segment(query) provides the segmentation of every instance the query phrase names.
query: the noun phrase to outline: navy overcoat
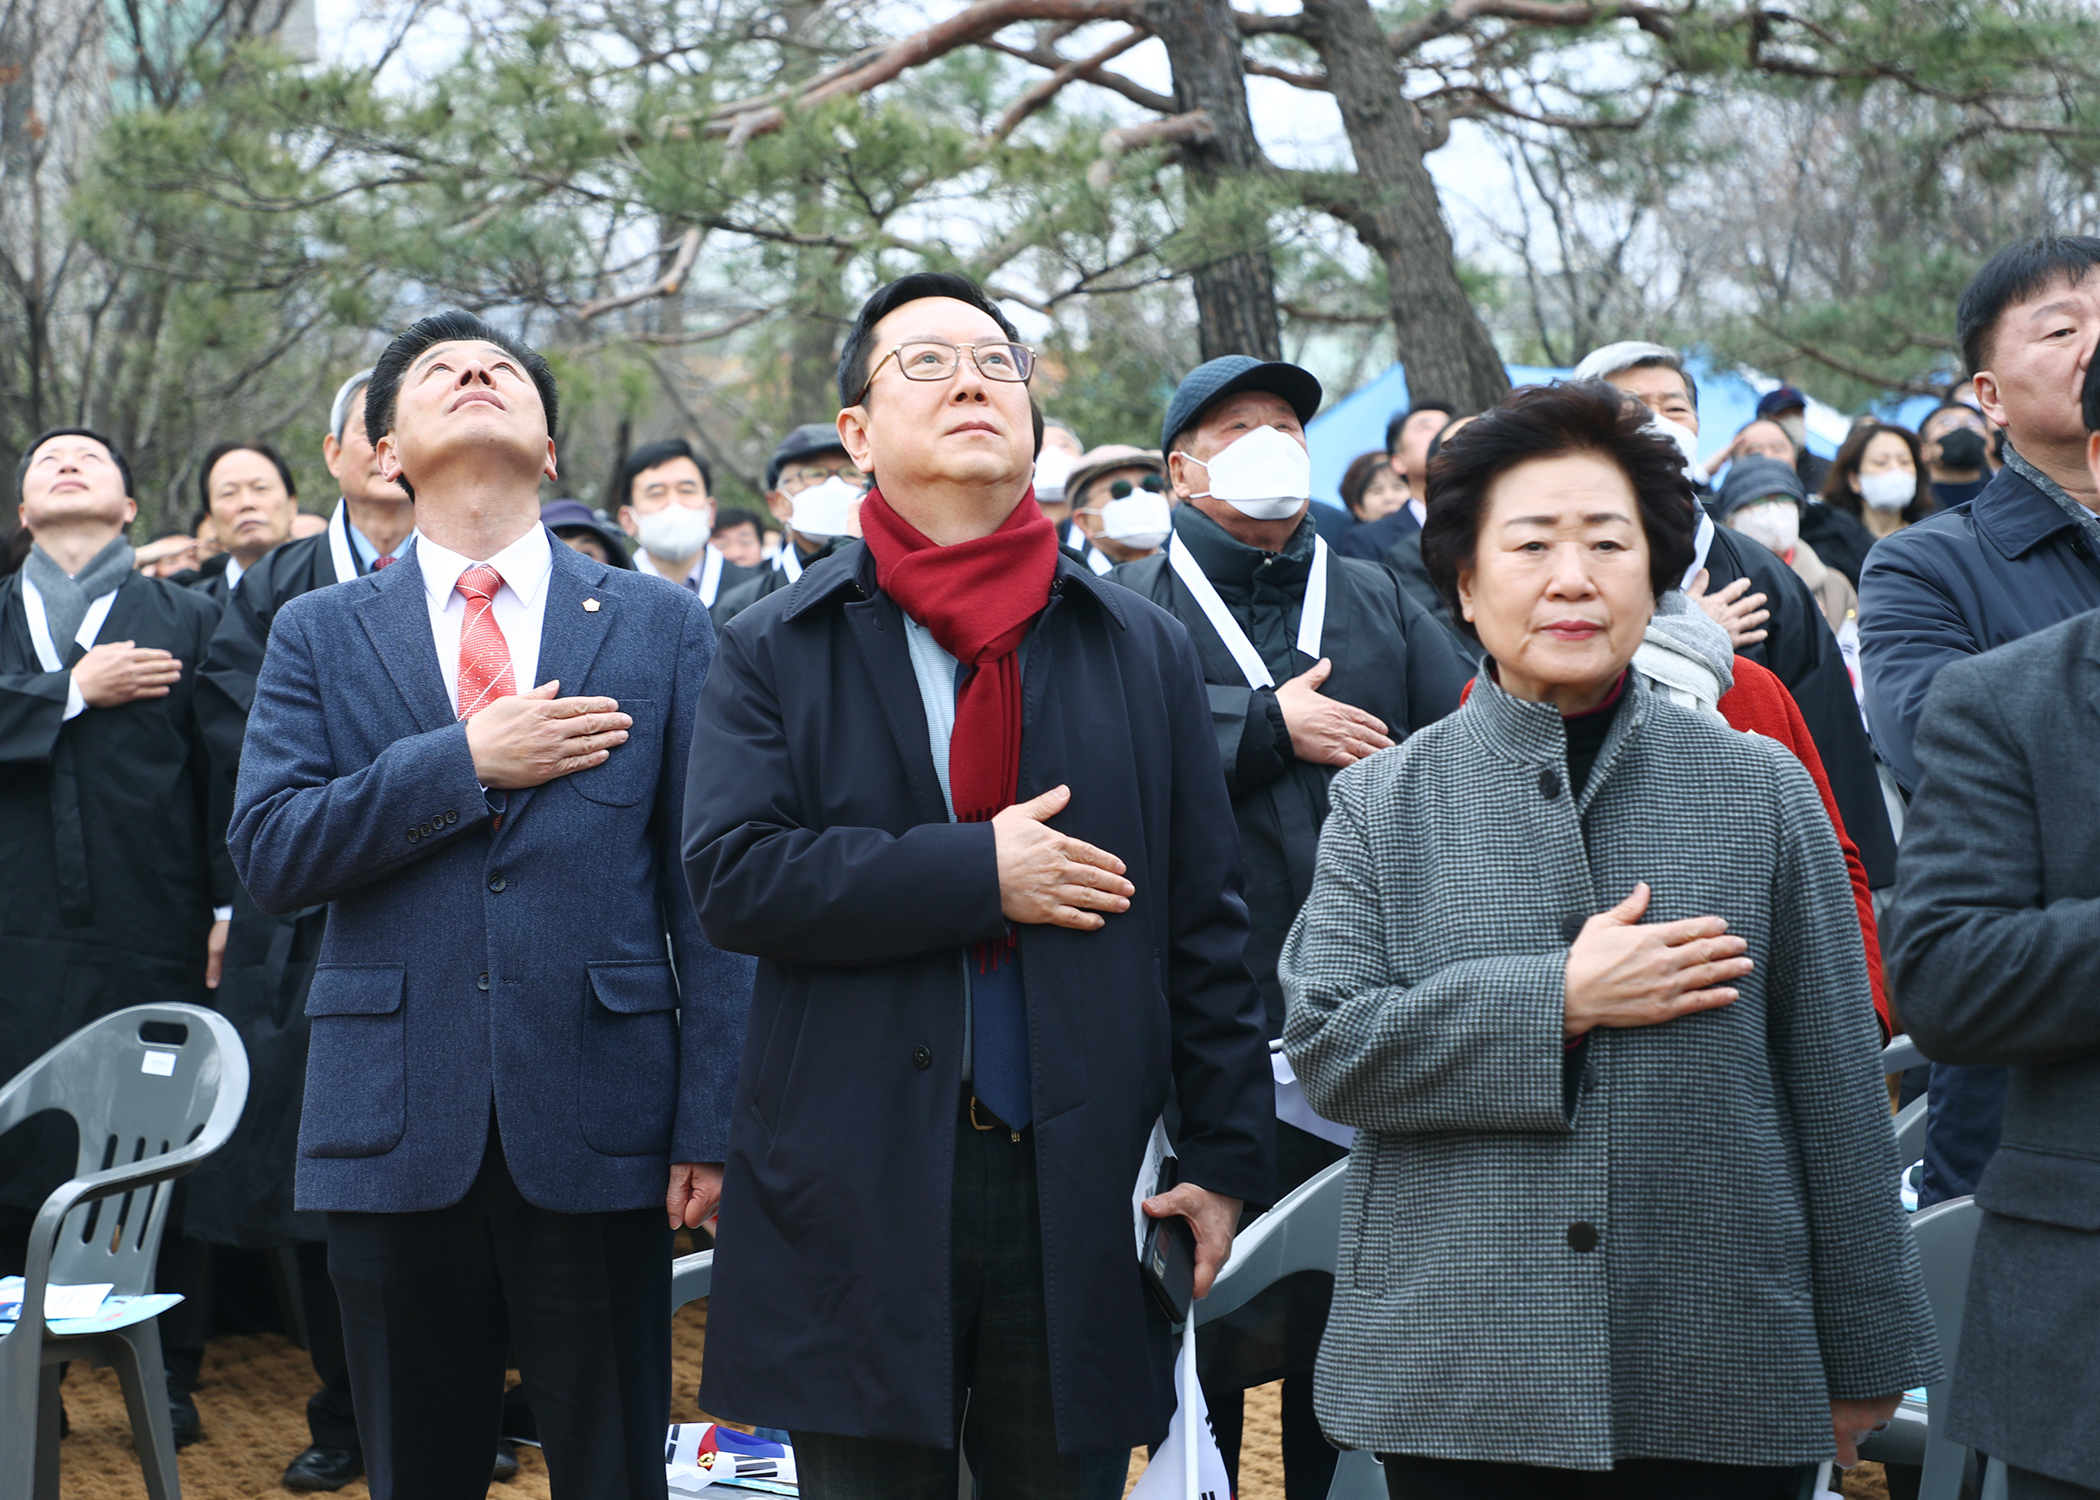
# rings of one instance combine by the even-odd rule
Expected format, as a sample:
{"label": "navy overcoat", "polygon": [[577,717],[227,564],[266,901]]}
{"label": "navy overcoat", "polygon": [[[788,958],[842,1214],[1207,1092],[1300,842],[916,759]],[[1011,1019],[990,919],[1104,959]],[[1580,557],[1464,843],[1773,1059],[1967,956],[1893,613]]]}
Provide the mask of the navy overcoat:
{"label": "navy overcoat", "polygon": [[[953,1446],[949,1227],[963,1044],[966,947],[1003,935],[992,827],[948,821],[899,606],[877,588],[872,556],[854,544],[731,622],[700,702],[687,794],[686,873],[709,940],[760,960],[730,1136],[701,1401],[710,1412],[765,1425]],[[1137,895],[1099,931],[1017,926],[1028,1013],[1050,1355],[1060,1450],[1090,1453],[1162,1440],[1173,1408],[1173,1339],[1141,1288],[1130,1202],[1146,1139],[1174,1090],[1184,1178],[1259,1203],[1274,1184],[1272,1091],[1256,988],[1241,956],[1247,930],[1237,839],[1197,659],[1184,628],[1164,611],[1060,557],[1050,599],[1025,643],[1021,799],[1069,784],[1073,799],[1053,825],[1123,858]]]}

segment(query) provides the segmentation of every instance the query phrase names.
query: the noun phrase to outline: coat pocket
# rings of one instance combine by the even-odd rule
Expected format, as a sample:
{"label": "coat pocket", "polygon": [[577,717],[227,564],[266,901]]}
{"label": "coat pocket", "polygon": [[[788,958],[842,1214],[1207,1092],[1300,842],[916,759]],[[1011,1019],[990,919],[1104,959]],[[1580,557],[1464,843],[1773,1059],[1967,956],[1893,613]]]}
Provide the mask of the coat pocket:
{"label": "coat pocket", "polygon": [[619,709],[633,720],[627,741],[612,748],[604,764],[571,774],[566,780],[584,798],[600,805],[630,807],[647,797],[654,788],[662,755],[662,720],[655,701],[618,698]]}
{"label": "coat pocket", "polygon": [[301,1155],[317,1158],[354,1158],[381,1155],[395,1148],[405,1132],[406,1113],[404,1012],[405,965],[323,965],[315,971],[304,1012],[312,1020],[300,1145]]}
{"label": "coat pocket", "polygon": [[2100,1231],[2100,1159],[2032,1149],[2012,1143],[2002,1143],[1985,1170],[1974,1194],[1977,1205],[1990,1213],[2089,1232]]}
{"label": "coat pocket", "polygon": [[590,995],[586,998],[578,1101],[581,1132],[591,1148],[608,1155],[648,1155],[668,1152],[675,1111],[679,1069],[679,1041],[676,1016],[679,996],[671,965],[661,960],[595,962],[588,964]]}

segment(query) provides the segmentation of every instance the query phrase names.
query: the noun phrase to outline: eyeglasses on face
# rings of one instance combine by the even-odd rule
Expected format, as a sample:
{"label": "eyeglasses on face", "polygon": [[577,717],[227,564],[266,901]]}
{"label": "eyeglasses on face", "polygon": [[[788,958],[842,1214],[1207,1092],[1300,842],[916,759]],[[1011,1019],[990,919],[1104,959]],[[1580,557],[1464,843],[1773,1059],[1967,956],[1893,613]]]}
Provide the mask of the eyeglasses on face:
{"label": "eyeglasses on face", "polygon": [[836,469],[812,466],[784,471],[782,477],[783,486],[788,481],[794,481],[798,489],[820,484],[835,476],[849,484],[859,485],[865,483],[865,476],[850,464]]}
{"label": "eyeglasses on face", "polygon": [[[1140,477],[1135,487],[1153,493],[1162,493],[1165,487],[1162,477],[1158,474],[1148,473]],[[1110,482],[1108,489],[1109,496],[1113,499],[1127,498],[1133,493],[1134,487],[1130,480],[1119,478]]]}
{"label": "eyeglasses on face", "polygon": [[1035,355],[1032,349],[1016,342],[1000,340],[959,347],[943,340],[912,340],[895,347],[874,365],[853,404],[860,405],[883,363],[894,358],[902,375],[914,381],[941,381],[956,374],[966,348],[977,371],[987,379],[1011,383],[1025,382],[1031,376]]}

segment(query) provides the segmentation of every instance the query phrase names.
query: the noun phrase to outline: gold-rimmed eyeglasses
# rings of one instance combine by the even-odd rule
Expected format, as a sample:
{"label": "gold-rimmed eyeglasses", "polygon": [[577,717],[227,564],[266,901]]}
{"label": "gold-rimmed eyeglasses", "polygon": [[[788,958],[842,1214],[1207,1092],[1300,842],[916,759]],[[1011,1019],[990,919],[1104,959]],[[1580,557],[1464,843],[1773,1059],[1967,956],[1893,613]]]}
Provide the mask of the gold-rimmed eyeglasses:
{"label": "gold-rimmed eyeglasses", "polygon": [[939,340],[911,340],[895,347],[873,366],[853,404],[860,405],[883,363],[894,357],[900,371],[909,380],[939,382],[957,373],[963,352],[967,350],[977,371],[987,379],[1011,383],[1026,382],[1032,373],[1035,354],[1027,345],[1001,339],[962,347]]}

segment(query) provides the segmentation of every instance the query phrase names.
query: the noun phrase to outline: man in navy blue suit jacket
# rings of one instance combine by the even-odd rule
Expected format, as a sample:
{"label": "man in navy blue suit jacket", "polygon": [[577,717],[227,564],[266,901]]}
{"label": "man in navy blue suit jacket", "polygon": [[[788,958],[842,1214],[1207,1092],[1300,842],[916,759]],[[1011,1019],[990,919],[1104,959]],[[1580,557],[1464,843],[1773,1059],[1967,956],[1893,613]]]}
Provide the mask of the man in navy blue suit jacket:
{"label": "man in navy blue suit jacket", "polygon": [[696,1226],[715,1210],[752,970],[704,940],[681,884],[679,844],[693,712],[715,645],[705,608],[674,584],[592,562],[551,540],[538,519],[538,479],[555,477],[553,378],[540,358],[479,320],[451,312],[419,321],[382,356],[366,400],[367,427],[384,469],[418,500],[418,540],[392,568],[293,600],[277,615],[249,719],[229,843],[241,878],[264,911],[332,906],[307,1011],[313,1022],[297,1174],[297,1206],[330,1213],[330,1269],[341,1299],[352,1385],[375,1500],[483,1496],[512,1348],[535,1406],[555,1494],[662,1498],[669,1400],[668,1223]]}

